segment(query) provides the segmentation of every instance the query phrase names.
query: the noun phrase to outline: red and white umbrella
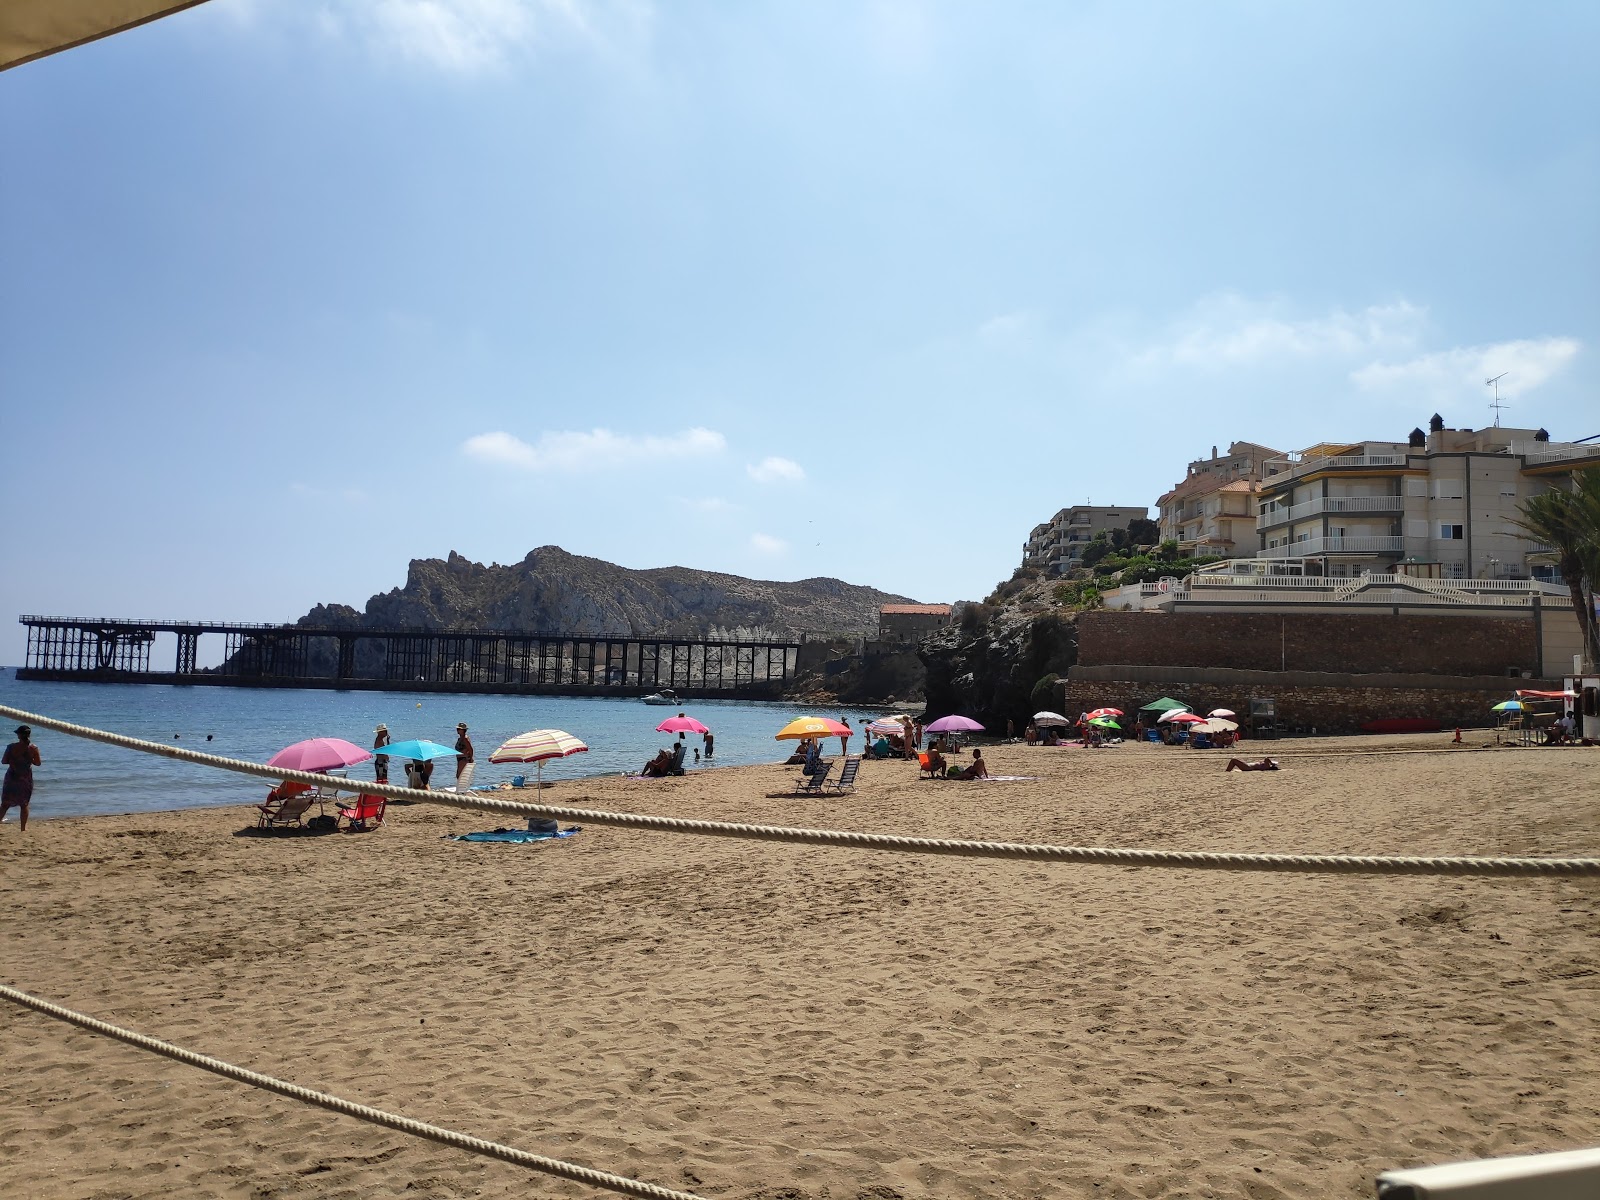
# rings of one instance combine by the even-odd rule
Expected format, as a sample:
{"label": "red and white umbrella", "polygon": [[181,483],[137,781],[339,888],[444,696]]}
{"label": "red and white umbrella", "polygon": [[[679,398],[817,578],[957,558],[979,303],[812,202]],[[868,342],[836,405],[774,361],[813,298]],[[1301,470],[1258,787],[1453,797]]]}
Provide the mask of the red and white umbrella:
{"label": "red and white umbrella", "polygon": [[542,764],[545,760],[564,757],[588,751],[587,745],[571,734],[555,729],[532,730],[507,740],[489,756],[492,763],[536,763],[538,785],[542,787]]}
{"label": "red and white umbrella", "polygon": [[1092,711],[1087,714],[1088,718],[1092,720],[1099,718],[1124,716],[1123,711],[1112,707],[1103,707]]}
{"label": "red and white umbrella", "polygon": [[1162,722],[1175,723],[1203,723],[1206,719],[1186,711],[1174,710],[1162,715],[1158,720]]}

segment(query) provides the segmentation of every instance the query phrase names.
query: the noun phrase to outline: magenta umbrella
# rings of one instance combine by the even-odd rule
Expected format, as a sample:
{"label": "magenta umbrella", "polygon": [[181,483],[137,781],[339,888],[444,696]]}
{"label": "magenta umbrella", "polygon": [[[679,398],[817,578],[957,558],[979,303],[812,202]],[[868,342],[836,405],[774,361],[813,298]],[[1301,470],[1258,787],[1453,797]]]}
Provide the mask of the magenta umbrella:
{"label": "magenta umbrella", "polygon": [[1169,712],[1158,719],[1163,722],[1187,724],[1204,723],[1207,719],[1188,712]]}
{"label": "magenta umbrella", "polygon": [[664,720],[656,726],[656,732],[678,733],[683,732],[701,734],[709,732],[709,728],[697,720],[686,716],[676,716]]}
{"label": "magenta umbrella", "polygon": [[268,766],[311,772],[323,772],[339,767],[345,767],[373,758],[372,752],[342,739],[334,738],[314,738],[295,743],[276,753],[268,762]]}
{"label": "magenta umbrella", "polygon": [[984,726],[972,719],[958,715],[949,715],[933,722],[925,727],[928,732],[961,732],[984,731]]}

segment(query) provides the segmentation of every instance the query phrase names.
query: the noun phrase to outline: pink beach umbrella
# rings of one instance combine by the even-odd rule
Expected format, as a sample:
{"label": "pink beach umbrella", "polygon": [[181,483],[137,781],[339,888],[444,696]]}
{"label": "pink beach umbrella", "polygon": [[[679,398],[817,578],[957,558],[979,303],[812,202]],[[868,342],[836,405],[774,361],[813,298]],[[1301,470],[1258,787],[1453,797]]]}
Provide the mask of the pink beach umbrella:
{"label": "pink beach umbrella", "polygon": [[314,738],[295,743],[276,753],[268,762],[268,766],[311,772],[322,772],[355,764],[373,758],[372,752],[340,738]]}
{"label": "pink beach umbrella", "polygon": [[1210,711],[1208,716],[1214,718],[1232,718],[1236,717],[1236,713],[1232,710],[1224,708],[1218,708]]}
{"label": "pink beach umbrella", "polygon": [[972,719],[958,715],[949,715],[933,722],[924,728],[930,732],[969,732],[984,731],[984,726]]}
{"label": "pink beach umbrella", "polygon": [[687,732],[685,733],[703,734],[709,732],[709,728],[694,718],[680,715],[668,718],[656,726],[656,732],[674,733]]}
{"label": "pink beach umbrella", "polygon": [[1163,715],[1159,720],[1172,723],[1193,724],[1204,723],[1207,719],[1185,711],[1174,711]]}

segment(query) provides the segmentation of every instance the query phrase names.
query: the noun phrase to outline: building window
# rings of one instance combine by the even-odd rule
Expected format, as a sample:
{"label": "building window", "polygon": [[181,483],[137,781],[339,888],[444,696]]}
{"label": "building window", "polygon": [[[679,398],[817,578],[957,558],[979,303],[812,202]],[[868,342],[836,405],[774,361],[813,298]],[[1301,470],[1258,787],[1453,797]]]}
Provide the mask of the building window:
{"label": "building window", "polygon": [[1435,499],[1463,499],[1463,485],[1461,480],[1455,479],[1440,479],[1435,481]]}
{"label": "building window", "polygon": [[1439,527],[1439,539],[1444,540],[1464,540],[1464,527],[1460,524],[1441,523]]}

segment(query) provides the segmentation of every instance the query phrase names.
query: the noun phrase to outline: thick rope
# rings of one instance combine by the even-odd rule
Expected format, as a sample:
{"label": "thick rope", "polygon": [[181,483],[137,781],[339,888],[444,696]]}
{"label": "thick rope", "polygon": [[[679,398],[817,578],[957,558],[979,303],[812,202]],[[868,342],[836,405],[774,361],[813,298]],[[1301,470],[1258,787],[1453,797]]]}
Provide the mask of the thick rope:
{"label": "thick rope", "polygon": [[697,1196],[520,1150],[401,1116],[267,1076],[74,1011],[0,983],[0,998],[90,1031],[239,1082],[393,1130],[525,1168],[623,1194],[657,1200],[701,1200]]}
{"label": "thick rope", "polygon": [[[1600,858],[1552,858],[1445,856],[1369,856],[1190,852],[1025,844],[929,838],[694,820],[491,799],[481,793],[460,794],[409,789],[385,784],[351,781],[351,791],[515,817],[555,817],[601,825],[696,835],[907,853],[1047,862],[1211,870],[1378,875],[1433,875],[1515,877],[1600,876]],[[0,705],[0,715],[74,736],[272,780],[287,779],[321,786],[330,783],[326,775],[275,768],[85,727]]]}

